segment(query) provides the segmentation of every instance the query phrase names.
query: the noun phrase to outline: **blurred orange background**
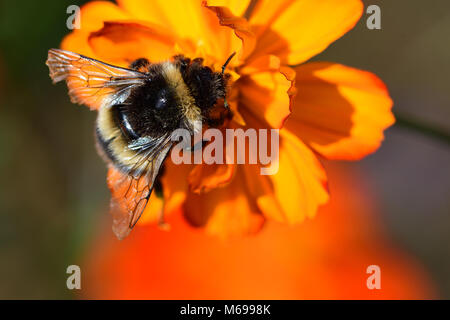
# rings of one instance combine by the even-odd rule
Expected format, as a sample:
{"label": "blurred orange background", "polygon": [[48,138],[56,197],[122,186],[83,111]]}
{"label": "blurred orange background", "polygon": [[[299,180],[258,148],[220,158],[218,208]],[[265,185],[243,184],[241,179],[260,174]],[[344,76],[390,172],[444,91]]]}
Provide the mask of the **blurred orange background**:
{"label": "blurred orange background", "polygon": [[[117,241],[108,227],[90,252],[82,269],[86,271],[85,282],[89,284],[80,297],[102,299],[429,299],[436,296],[427,275],[416,261],[393,246],[386,236],[377,216],[379,213],[369,188],[358,174],[336,166],[329,166],[333,193],[332,201],[320,210],[317,217],[298,226],[288,227],[268,220],[262,231],[254,236],[232,239],[226,241],[206,235],[200,230],[191,228],[177,211],[167,219],[171,226],[171,231],[163,231],[154,226],[138,225],[126,241]],[[381,289],[368,289],[366,282],[369,275],[365,272],[369,265],[379,265],[381,272]]]}

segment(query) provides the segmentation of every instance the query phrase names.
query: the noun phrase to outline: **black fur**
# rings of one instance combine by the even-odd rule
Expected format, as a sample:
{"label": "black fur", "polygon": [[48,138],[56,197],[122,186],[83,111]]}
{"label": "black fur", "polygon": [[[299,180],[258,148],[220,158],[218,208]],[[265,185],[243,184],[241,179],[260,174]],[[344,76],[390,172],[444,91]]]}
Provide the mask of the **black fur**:
{"label": "black fur", "polygon": [[214,72],[208,67],[203,65],[203,59],[197,58],[191,61],[191,60],[180,55],[173,58],[175,62],[181,71],[183,79],[190,90],[193,97],[194,97],[196,104],[202,111],[204,118],[207,118],[209,110],[216,104],[219,99],[225,98],[226,92],[226,84],[228,76],[218,72]]}
{"label": "black fur", "polygon": [[[182,115],[179,106],[179,101],[172,87],[170,88],[162,74],[160,65],[155,64],[148,67],[148,71],[149,79],[146,84],[133,90],[128,98],[123,104],[113,106],[116,110],[116,119],[125,136],[132,140],[138,137],[146,136],[157,137],[167,132],[170,132],[180,127],[180,123]],[[128,122],[129,126],[124,125],[124,119]],[[132,130],[126,128],[131,126]]]}
{"label": "black fur", "polygon": [[[146,73],[148,77],[146,84],[133,90],[130,95],[124,103],[112,107],[113,115],[117,125],[128,140],[134,140],[143,136],[157,137],[181,127],[182,123],[182,111],[179,107],[179,101],[174,89],[169,86],[162,73],[162,68],[160,64],[151,64],[146,58],[140,58],[131,63],[130,68]],[[209,121],[211,109],[220,99],[224,99],[226,94],[226,84],[228,76],[218,72],[214,72],[208,67],[203,65],[203,59],[199,58],[192,60],[183,56],[175,56],[173,60],[176,66],[180,71],[185,82],[196,104],[201,110],[206,123],[218,126],[223,123],[223,119]]]}
{"label": "black fur", "polygon": [[130,67],[131,69],[139,71],[144,72],[147,70],[150,65],[150,63],[148,59],[144,58],[141,58],[137,59],[130,64]]}

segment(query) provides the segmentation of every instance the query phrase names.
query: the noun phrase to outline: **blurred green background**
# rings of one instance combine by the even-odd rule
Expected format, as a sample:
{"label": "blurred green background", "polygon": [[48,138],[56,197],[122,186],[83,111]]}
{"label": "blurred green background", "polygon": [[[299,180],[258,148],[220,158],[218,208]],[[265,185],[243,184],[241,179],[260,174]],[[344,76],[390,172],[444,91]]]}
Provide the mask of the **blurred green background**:
{"label": "blurred green background", "polygon": [[[1,0],[0,6],[0,178],[0,299],[19,298],[73,298],[72,293],[66,289],[66,267],[71,264],[77,264],[100,222],[110,223],[106,213],[109,197],[105,182],[106,168],[96,153],[93,136],[95,113],[70,103],[65,86],[51,84],[45,62],[48,48],[57,47],[66,33],[66,8],[72,4],[82,5],[83,1],[66,0],[52,1],[24,1]],[[334,61],[374,72],[385,81],[394,100],[394,110],[398,116],[411,119],[444,132],[450,132],[450,94],[448,77],[450,73],[450,43],[448,39],[450,27],[450,2],[443,0],[428,1],[418,0],[374,1],[364,1],[366,5],[378,4],[382,11],[382,30],[367,30],[365,14],[355,28],[314,60]],[[450,299],[450,150],[449,143],[399,125],[387,130],[386,140],[379,152],[359,162],[344,164],[364,173],[368,183],[373,190],[389,235],[393,243],[420,261],[427,270],[438,289],[439,297]]]}

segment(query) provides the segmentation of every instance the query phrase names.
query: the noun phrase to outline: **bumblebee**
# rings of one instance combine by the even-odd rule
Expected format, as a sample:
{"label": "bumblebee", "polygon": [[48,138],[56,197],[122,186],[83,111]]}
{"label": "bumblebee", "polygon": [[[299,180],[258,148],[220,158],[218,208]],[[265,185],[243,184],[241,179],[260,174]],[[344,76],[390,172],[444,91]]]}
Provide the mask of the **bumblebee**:
{"label": "bumblebee", "polygon": [[54,84],[65,79],[72,103],[83,104],[98,112],[95,131],[98,151],[108,165],[107,183],[112,195],[110,209],[113,219],[113,231],[119,239],[125,238],[138,221],[148,202],[152,191],[158,183],[158,175],[173,144],[173,132],[179,128],[186,129],[193,135],[201,130],[201,123],[217,126],[218,120],[211,117],[212,109],[222,100],[227,110],[226,97],[229,75],[224,72],[227,65],[234,55],[233,53],[223,66],[221,72],[216,72],[204,65],[202,58],[190,59],[180,55],[160,63],[151,63],[145,58],[137,59],[127,68],[115,66],[72,52],[52,48],[48,53],[47,65]]}

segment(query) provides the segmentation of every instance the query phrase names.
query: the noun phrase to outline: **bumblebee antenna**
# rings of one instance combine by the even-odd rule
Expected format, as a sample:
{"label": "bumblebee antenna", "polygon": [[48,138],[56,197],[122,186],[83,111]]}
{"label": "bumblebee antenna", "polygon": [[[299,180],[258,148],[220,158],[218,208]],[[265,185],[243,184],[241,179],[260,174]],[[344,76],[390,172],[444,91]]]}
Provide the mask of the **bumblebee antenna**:
{"label": "bumblebee antenna", "polygon": [[222,67],[222,72],[221,72],[223,75],[227,66],[231,60],[236,54],[236,52],[233,52],[228,58],[225,62]]}
{"label": "bumblebee antenna", "polygon": [[[222,75],[224,75],[225,70],[227,66],[232,59],[236,54],[236,52],[233,52],[228,58],[225,62],[222,67]],[[229,107],[228,103],[226,99],[226,96],[224,99],[224,107],[227,109],[229,109]]]}

